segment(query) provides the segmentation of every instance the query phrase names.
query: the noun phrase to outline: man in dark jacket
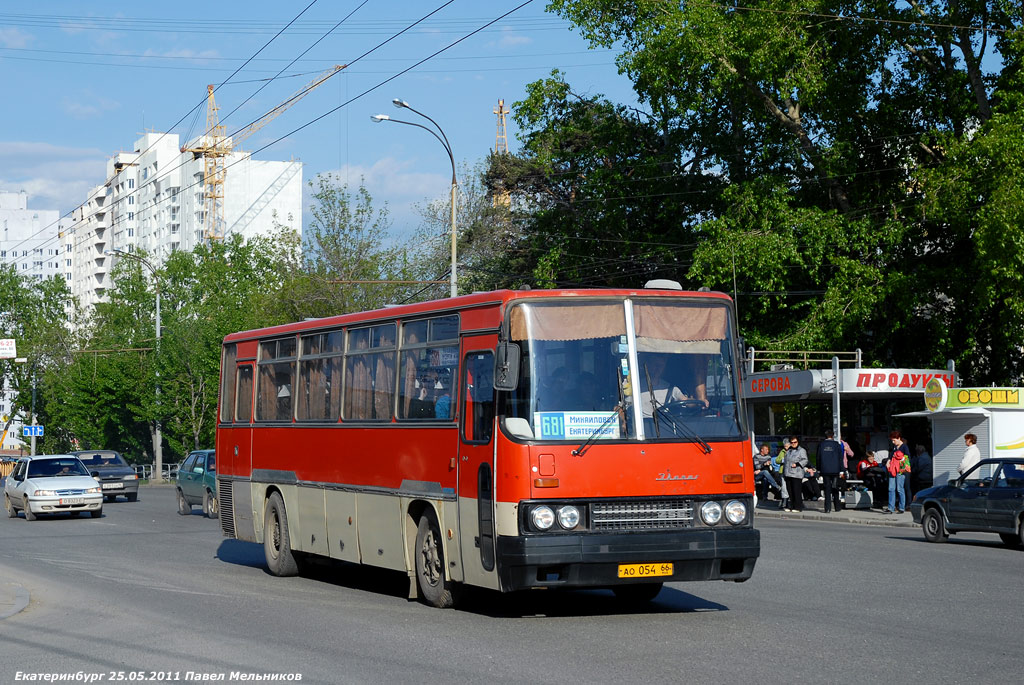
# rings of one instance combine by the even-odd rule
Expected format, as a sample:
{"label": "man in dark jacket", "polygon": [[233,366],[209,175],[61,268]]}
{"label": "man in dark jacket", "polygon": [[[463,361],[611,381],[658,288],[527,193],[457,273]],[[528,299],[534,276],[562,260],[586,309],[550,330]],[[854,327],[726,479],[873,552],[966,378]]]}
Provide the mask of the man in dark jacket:
{"label": "man in dark jacket", "polygon": [[825,432],[826,440],[819,444],[817,455],[818,469],[822,475],[824,490],[824,513],[830,513],[834,502],[836,511],[842,510],[840,480],[845,471],[844,458],[844,448],[842,444],[834,439],[834,431],[830,429]]}

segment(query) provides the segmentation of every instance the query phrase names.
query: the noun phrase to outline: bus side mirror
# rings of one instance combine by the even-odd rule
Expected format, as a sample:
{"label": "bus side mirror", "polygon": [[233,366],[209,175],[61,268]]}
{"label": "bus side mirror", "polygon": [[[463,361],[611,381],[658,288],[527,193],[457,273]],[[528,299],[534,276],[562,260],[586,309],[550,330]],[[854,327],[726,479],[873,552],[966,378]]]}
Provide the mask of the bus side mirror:
{"label": "bus side mirror", "polygon": [[520,360],[520,348],[516,343],[502,342],[497,347],[495,357],[494,380],[493,384],[495,390],[502,390],[511,391],[517,389]]}

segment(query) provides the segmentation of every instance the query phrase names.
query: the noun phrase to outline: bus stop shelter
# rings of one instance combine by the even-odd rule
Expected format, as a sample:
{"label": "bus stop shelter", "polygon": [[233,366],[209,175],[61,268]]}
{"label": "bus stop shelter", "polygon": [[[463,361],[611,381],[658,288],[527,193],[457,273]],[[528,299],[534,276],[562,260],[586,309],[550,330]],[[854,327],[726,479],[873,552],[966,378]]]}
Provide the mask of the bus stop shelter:
{"label": "bus stop shelter", "polygon": [[[774,423],[775,409],[780,405],[831,405],[831,424],[838,440],[847,430],[847,439],[854,439],[866,449],[886,449],[888,445],[888,417],[869,421],[866,417],[878,415],[877,409],[895,400],[923,400],[927,384],[934,379],[939,378],[949,387],[957,387],[959,379],[952,360],[945,369],[867,368],[861,366],[858,351],[854,368],[840,368],[838,357],[832,357],[830,368],[775,368],[768,371],[754,372],[754,351],[750,349],[743,381],[745,407],[750,427],[754,435],[773,435],[777,433]],[[859,407],[844,418],[840,409],[844,407]],[[767,418],[764,409],[767,405]]]}

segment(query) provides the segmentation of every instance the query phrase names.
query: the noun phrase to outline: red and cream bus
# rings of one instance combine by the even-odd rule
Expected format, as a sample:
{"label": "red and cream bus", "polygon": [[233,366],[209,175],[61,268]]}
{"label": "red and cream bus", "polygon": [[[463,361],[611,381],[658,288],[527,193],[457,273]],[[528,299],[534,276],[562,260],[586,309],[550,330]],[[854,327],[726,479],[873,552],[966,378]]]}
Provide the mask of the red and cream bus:
{"label": "red and cream bus", "polygon": [[410,576],[410,595],[440,607],[452,605],[454,591],[463,584],[508,591],[530,588],[605,587],[628,599],[651,600],[666,581],[749,579],[760,551],[759,533],[753,527],[751,445],[740,409],[739,359],[731,300],[724,294],[670,289],[662,289],[497,291],[236,333],[224,338],[217,446],[220,520],[226,536],[264,544],[268,567],[276,576],[295,575],[312,555],[405,571]]}

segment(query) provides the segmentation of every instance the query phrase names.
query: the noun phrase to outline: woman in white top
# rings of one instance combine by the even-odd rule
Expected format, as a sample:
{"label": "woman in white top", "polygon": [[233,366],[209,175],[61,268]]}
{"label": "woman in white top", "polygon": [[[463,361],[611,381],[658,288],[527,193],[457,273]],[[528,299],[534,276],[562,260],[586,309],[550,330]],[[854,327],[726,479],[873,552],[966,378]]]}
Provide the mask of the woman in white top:
{"label": "woman in white top", "polygon": [[958,472],[963,475],[976,465],[980,460],[980,452],[977,446],[977,436],[972,433],[967,433],[964,437],[967,447],[965,451],[964,456],[958,467]]}

